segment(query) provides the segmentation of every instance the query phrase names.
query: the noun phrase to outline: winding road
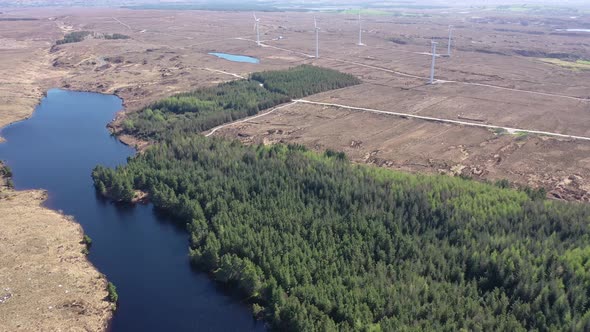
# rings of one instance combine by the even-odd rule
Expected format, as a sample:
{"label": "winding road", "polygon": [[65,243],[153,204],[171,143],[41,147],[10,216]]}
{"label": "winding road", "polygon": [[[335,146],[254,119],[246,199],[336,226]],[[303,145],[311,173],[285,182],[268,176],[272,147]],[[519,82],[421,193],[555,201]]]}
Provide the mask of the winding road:
{"label": "winding road", "polygon": [[229,123],[224,124],[214,128],[207,134],[206,133],[205,137],[208,137],[212,135],[217,131],[222,128],[241,123],[253,120],[254,119],[262,117],[272,113],[280,109],[288,107],[300,102],[300,100],[295,100],[293,102],[276,107],[267,112],[250,117],[244,119]]}
{"label": "winding road", "polygon": [[433,122],[475,127],[496,130],[503,130],[511,134],[519,134],[519,133],[540,135],[561,138],[590,141],[590,137],[581,136],[528,129],[516,128],[487,124],[477,123],[433,117],[381,110],[329,103],[311,101],[303,99],[295,99],[290,103],[274,108],[267,112],[240,120],[235,122],[228,123],[214,128],[204,136],[208,137],[212,135],[217,131],[223,128],[250,121],[270,114],[278,110],[292,106],[299,103],[338,108],[356,111],[361,111],[382,114],[391,115],[403,118],[409,118]]}
{"label": "winding road", "polygon": [[[245,122],[268,115],[280,109],[285,108],[300,103],[339,108],[344,109],[376,113],[396,116],[404,118],[410,118],[434,122],[482,128],[496,130],[503,130],[511,134],[525,133],[561,138],[590,141],[590,137],[565,134],[538,130],[507,127],[496,125],[470,122],[425,116],[396,112],[329,103],[317,102],[301,99],[296,99],[290,103],[274,108],[268,112],[234,122],[225,124],[212,129],[206,136],[210,136],[220,129],[239,123]],[[583,102],[590,102],[590,98],[586,98],[550,93],[504,87],[488,84],[461,81],[443,80],[435,80],[436,84],[448,83],[453,84],[459,84],[511,91],[521,93],[568,99]],[[368,64],[329,57],[324,57],[325,59],[338,62],[369,68],[413,79],[427,80],[428,78]],[[312,59],[315,56],[301,52],[261,43],[262,47],[269,48],[301,55]],[[206,70],[215,71],[241,78],[243,77],[237,74],[205,68]],[[247,38],[238,37],[233,39],[251,42],[257,42]]]}
{"label": "winding road", "polygon": [[580,136],[565,134],[543,131],[527,129],[515,128],[486,124],[455,120],[417,115],[411,114],[387,111],[336,104],[310,101],[301,99],[298,99],[294,102],[340,108],[350,110],[363,111],[391,115],[406,118],[411,118],[434,122],[445,123],[491,129],[497,129],[504,130],[511,134],[524,133],[572,139],[590,141],[590,137]]}
{"label": "winding road", "polygon": [[213,69],[205,67],[204,68],[200,68],[200,69],[212,72],[214,72],[229,75],[235,77],[239,79],[245,79],[247,78],[243,76],[235,73],[231,73],[226,71],[214,69]]}

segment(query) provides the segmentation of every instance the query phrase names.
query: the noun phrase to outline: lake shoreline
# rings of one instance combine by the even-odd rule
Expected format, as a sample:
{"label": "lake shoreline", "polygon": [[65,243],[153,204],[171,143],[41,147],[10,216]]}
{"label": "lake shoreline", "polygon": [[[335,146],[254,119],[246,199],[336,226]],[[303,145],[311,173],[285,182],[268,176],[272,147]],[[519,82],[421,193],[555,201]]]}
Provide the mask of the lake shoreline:
{"label": "lake shoreline", "polygon": [[[103,275],[83,252],[86,247],[82,242],[84,231],[82,225],[70,216],[65,215],[60,211],[47,207],[48,192],[43,189],[17,190],[0,185],[0,210],[5,218],[2,222],[3,235],[10,239],[14,238],[13,242],[0,241],[0,248],[8,244],[13,255],[0,255],[0,273],[1,279],[15,281],[25,279],[21,274],[38,275],[39,284],[49,286],[51,275],[38,272],[41,267],[51,270],[64,270],[64,258],[73,262],[63,271],[62,276],[75,275],[77,280],[61,280],[58,288],[65,288],[67,283],[76,284],[75,291],[67,292],[70,296],[48,291],[39,297],[40,290],[35,287],[34,292],[24,284],[18,282],[16,288],[9,282],[0,284],[0,291],[11,295],[0,308],[8,325],[12,317],[16,329],[51,330],[60,328],[75,329],[83,326],[86,330],[99,331],[107,331],[113,316],[112,304],[105,300],[107,295],[106,288],[107,280]],[[13,125],[31,119],[49,90],[45,90],[28,113],[0,126],[0,132]],[[16,253],[30,252],[29,239],[48,244],[45,249],[31,255],[21,256]],[[53,303],[61,301],[61,307],[47,306],[42,320],[38,308],[33,308],[29,303]],[[4,137],[0,134],[0,144],[10,144]],[[38,258],[39,264],[29,264],[32,257]],[[60,250],[59,259],[51,255]],[[20,229],[17,234],[9,234],[16,228]],[[71,297],[82,293],[85,295],[78,298]],[[44,232],[39,232],[39,227],[45,227]],[[5,289],[15,291],[14,295]],[[2,179],[2,183],[8,179]],[[8,269],[15,266],[18,268]]]}
{"label": "lake shoreline", "polygon": [[3,238],[0,242],[0,252],[7,253],[0,255],[0,274],[1,278],[0,291],[9,297],[0,308],[5,326],[9,330],[53,330],[62,329],[69,330],[84,329],[94,331],[106,331],[113,316],[112,304],[107,301],[106,279],[83,252],[86,247],[82,242],[84,232],[82,226],[72,218],[45,206],[48,196],[46,190],[24,190],[0,189],[0,212],[3,216],[2,224]]}
{"label": "lake shoreline", "polygon": [[[78,256],[86,246],[81,242],[84,232],[82,225],[70,216],[65,215],[60,211],[47,207],[48,192],[44,189],[24,190],[17,190],[3,186],[7,178],[2,180],[0,187],[0,212],[7,206],[6,200],[16,200],[21,214],[15,219],[23,221],[29,226],[37,220],[27,220],[24,216],[32,216],[40,213],[51,215],[45,222],[52,226],[51,230],[42,234],[37,234],[34,227],[26,227],[21,230],[21,236],[28,238],[34,236],[48,236],[59,232],[66,242],[79,242],[80,246],[70,253],[70,256],[74,255]],[[88,294],[97,294],[101,301],[87,302],[84,307],[84,312],[90,313],[72,322],[71,328],[75,329],[82,325],[88,330],[95,331],[110,331],[114,317],[114,311],[111,303],[105,300],[108,295],[106,291],[107,279],[92,262],[87,255],[83,254],[77,266],[68,268],[87,274],[96,274],[101,283],[90,279],[85,285],[77,286]],[[43,100],[47,98],[49,90],[58,89],[74,92],[84,92],[115,96],[121,99],[123,107],[115,113],[115,117],[106,126],[114,137],[123,144],[134,149],[135,153],[142,152],[150,143],[137,140],[131,136],[117,134],[112,126],[120,119],[124,119],[126,111],[124,98],[114,93],[107,93],[90,89],[75,90],[70,87],[60,86],[44,90],[38,97],[34,106],[26,109],[26,113],[0,126],[0,132],[6,128],[32,118]],[[60,319],[55,326],[49,324],[56,324],[50,319],[39,320],[36,312],[27,317],[26,307],[19,307],[17,316],[21,316],[17,328],[23,324],[37,330],[50,330],[67,326],[70,321],[66,319]],[[27,301],[34,303],[53,300],[52,296]],[[15,226],[3,221],[2,226],[5,232]],[[0,266],[10,266],[7,261],[3,260],[6,256],[0,255]],[[0,267],[0,275],[12,279],[10,272],[6,273]],[[0,311],[10,313],[11,307],[4,305]],[[25,291],[20,296],[24,299],[34,295]],[[10,143],[0,134],[0,140],[0,144]],[[46,251],[46,257],[42,261],[51,262],[49,255],[50,251]],[[14,302],[9,300],[18,297],[10,295],[10,299],[6,299],[5,303]],[[4,284],[0,284],[0,294],[4,292]],[[23,261],[18,264],[23,265],[27,257],[22,257]],[[0,166],[3,162],[0,158]]]}
{"label": "lake shoreline", "polygon": [[[99,198],[90,178],[91,170],[97,165],[112,167],[125,164],[127,159],[137,154],[133,144],[110,131],[113,121],[125,113],[123,99],[112,94],[81,92],[63,89],[49,89],[32,114],[2,132],[8,141],[0,146],[0,154],[12,168],[14,182],[18,191],[11,191],[16,195],[24,195],[36,188],[45,188],[50,198],[39,202],[23,201],[27,214],[34,218],[41,213],[38,209],[61,216],[65,213],[76,218],[65,218],[78,227],[78,231],[70,233],[68,238],[78,244],[82,261],[91,266],[98,277],[90,284],[97,288],[88,290],[89,296],[100,296],[108,310],[108,316],[98,325],[88,326],[87,331],[125,331],[130,330],[159,331],[167,327],[180,331],[188,331],[201,324],[222,330],[235,330],[238,326],[251,327],[252,331],[262,331],[262,323],[252,321],[251,311],[228,295],[219,292],[214,282],[207,275],[194,273],[187,256],[188,236],[186,230],[154,213],[152,204],[136,204],[132,206],[123,206]],[[111,311],[111,303],[107,301],[105,276],[116,285],[119,298],[116,315]],[[87,256],[83,254],[86,248],[82,243],[82,230],[94,240]],[[29,330],[58,330],[51,327],[46,328],[34,326],[44,320],[32,315]],[[56,227],[46,235],[68,232],[69,228],[61,223],[51,222]],[[165,309],[152,304],[155,298],[170,299]],[[99,310],[92,309],[83,312],[97,320],[103,316]],[[175,290],[155,288],[150,285],[175,284]],[[25,262],[29,259],[28,251],[24,248],[17,251]],[[27,228],[37,228],[24,223],[21,234],[31,233]],[[149,199],[139,193],[143,203]],[[29,303],[30,310],[38,310],[35,306]],[[0,208],[9,206],[0,201]],[[159,242],[163,247],[153,245]],[[53,301],[49,295],[47,301]]]}

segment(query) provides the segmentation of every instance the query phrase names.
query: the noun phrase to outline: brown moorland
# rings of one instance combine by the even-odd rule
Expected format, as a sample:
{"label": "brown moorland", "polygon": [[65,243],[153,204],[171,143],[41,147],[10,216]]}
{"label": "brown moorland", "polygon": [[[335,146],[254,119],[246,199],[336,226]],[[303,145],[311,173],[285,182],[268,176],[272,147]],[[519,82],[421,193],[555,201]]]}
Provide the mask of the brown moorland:
{"label": "brown moorland", "polygon": [[84,253],[85,245],[81,242],[83,235],[81,227],[70,218],[40,206],[46,198],[46,193],[42,191],[14,191],[0,188],[0,210],[1,220],[0,245],[0,314],[1,318],[0,331],[104,331],[112,314],[111,304],[107,301],[106,280],[88,261]]}
{"label": "brown moorland", "polygon": [[[286,68],[306,62],[356,74],[364,81],[362,85],[314,97],[310,100],[424,116],[588,137],[590,133],[588,72],[561,66],[543,60],[552,57],[567,61],[590,58],[590,38],[588,33],[563,33],[560,28],[589,24],[590,17],[582,15],[573,20],[565,16],[545,17],[526,13],[419,11],[413,16],[368,15],[364,17],[364,47],[357,46],[357,23],[354,15],[323,13],[317,15],[321,31],[320,59],[314,59],[313,16],[306,13],[260,13],[263,47],[255,47],[251,13],[156,10],[93,9],[24,9],[9,11],[3,15],[38,18],[38,21],[0,21],[4,48],[0,54],[3,62],[12,64],[1,68],[5,82],[0,90],[3,103],[0,113],[1,125],[29,115],[42,92],[51,87],[114,93],[124,98],[126,112],[136,110],[163,96],[246,76],[255,71]],[[307,121],[310,115],[319,116],[316,105],[297,106],[307,112],[295,112],[284,109],[274,114],[283,116],[283,132],[291,132],[304,123],[314,133],[314,144],[352,152],[349,145],[352,140],[364,141],[355,148],[360,156],[373,155],[385,161],[376,164],[413,171],[456,173],[488,180],[506,179],[524,185],[543,186],[557,198],[588,200],[588,142],[535,135],[504,135],[487,129],[432,123],[361,112],[353,116],[343,109],[324,109],[340,121]],[[439,54],[445,54],[448,24],[455,25],[455,41],[452,57],[438,57],[436,76],[439,84],[425,85],[429,70],[431,37],[439,41]],[[261,64],[234,63],[207,55],[213,51],[247,55],[261,58]],[[70,31],[90,31],[94,34],[82,42],[51,46]],[[250,122],[248,135],[265,136],[274,127]],[[267,141],[290,141],[306,143],[313,138],[309,134],[296,136],[267,137]],[[374,136],[380,129],[375,123],[393,130],[401,122],[406,129]],[[105,40],[101,35],[115,33],[128,35],[131,39]],[[360,123],[365,125],[359,133],[346,131]],[[224,134],[237,137],[241,134],[234,129]],[[398,139],[408,140],[401,146]],[[359,161],[374,160],[354,157]]]}
{"label": "brown moorland", "polygon": [[[286,68],[305,63],[328,67],[357,75],[364,84],[314,96],[306,100],[481,124],[590,137],[590,85],[587,71],[560,65],[546,58],[568,61],[590,59],[590,34],[557,31],[564,28],[590,25],[589,15],[577,15],[576,20],[558,13],[550,17],[511,12],[439,10],[415,11],[404,16],[382,15],[364,16],[364,46],[357,46],[357,23],[354,14],[317,13],[321,42],[320,59],[314,59],[313,15],[305,13],[260,13],[263,47],[255,46],[251,13],[108,9],[11,9],[0,10],[0,41],[0,126],[29,117],[45,91],[54,87],[118,94],[126,105],[118,120],[164,96],[247,76],[256,71]],[[214,133],[254,143],[298,142],[319,150],[329,148],[345,151],[352,160],[405,171],[456,174],[487,180],[507,179],[518,184],[545,187],[553,198],[590,201],[590,141],[496,130],[319,105],[298,103],[252,120],[229,125]],[[108,303],[103,302],[105,281],[81,254],[81,228],[62,216],[39,206],[45,194],[37,192],[4,192],[0,207],[2,217],[0,280],[8,280],[11,298],[0,306],[9,330],[55,330],[59,321],[96,330],[102,329],[108,316]],[[455,41],[452,57],[438,57],[436,85],[425,85],[429,70],[431,37],[439,41],[439,54],[446,53],[447,25],[455,25]],[[260,64],[233,63],[206,54],[214,51],[253,56],[262,60]],[[56,41],[73,31],[91,31],[90,35],[81,42],[55,46]],[[130,39],[104,39],[104,34],[126,34]],[[145,144],[126,137],[129,144]],[[37,20],[11,20],[20,16]]]}

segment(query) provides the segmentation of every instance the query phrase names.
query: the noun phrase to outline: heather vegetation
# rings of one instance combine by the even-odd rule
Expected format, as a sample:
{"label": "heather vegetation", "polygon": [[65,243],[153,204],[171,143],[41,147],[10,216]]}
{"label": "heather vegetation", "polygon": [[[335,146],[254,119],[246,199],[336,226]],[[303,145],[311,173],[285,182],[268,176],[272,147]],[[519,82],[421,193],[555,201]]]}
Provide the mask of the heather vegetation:
{"label": "heather vegetation", "polygon": [[12,171],[9,166],[5,165],[1,160],[0,163],[0,187],[3,185],[10,189],[14,188],[14,184],[12,178]]}
{"label": "heather vegetation", "polygon": [[108,299],[110,303],[111,301],[111,307],[114,312],[117,309],[118,297],[117,289],[115,285],[111,282],[108,282],[107,285]]}
{"label": "heather vegetation", "polygon": [[0,178],[11,178],[12,176],[12,171],[9,166],[5,165],[1,160],[0,162]]}

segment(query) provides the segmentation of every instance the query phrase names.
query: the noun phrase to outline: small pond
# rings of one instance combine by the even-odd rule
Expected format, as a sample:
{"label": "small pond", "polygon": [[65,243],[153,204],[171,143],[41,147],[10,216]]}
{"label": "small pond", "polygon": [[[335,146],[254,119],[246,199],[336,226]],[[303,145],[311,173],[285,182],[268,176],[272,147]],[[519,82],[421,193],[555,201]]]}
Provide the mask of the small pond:
{"label": "small pond", "polygon": [[257,64],[260,63],[260,60],[256,58],[247,56],[230,54],[224,53],[210,52],[212,53],[207,53],[216,57],[220,58],[234,62],[251,63]]}

